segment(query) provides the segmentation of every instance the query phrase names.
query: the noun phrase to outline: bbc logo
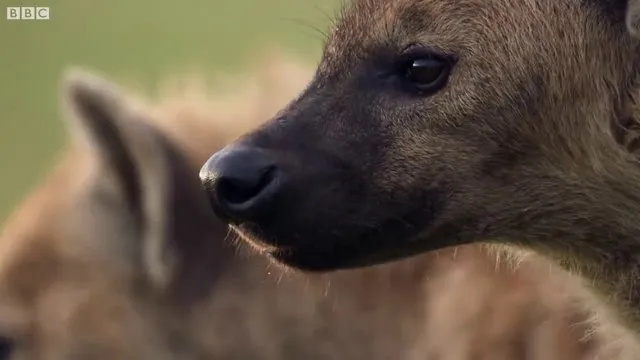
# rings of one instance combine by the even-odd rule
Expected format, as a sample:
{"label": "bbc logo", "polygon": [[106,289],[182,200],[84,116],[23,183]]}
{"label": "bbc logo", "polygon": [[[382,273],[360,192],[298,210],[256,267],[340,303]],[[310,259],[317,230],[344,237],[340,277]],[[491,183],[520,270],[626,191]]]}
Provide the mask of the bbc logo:
{"label": "bbc logo", "polygon": [[6,16],[7,20],[48,20],[50,16],[49,7],[6,7]]}

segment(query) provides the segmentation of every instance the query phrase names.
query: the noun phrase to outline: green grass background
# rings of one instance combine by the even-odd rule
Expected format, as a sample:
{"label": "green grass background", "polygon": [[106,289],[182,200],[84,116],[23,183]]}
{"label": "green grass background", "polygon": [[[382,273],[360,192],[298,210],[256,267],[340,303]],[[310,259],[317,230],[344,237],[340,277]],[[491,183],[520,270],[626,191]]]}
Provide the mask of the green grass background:
{"label": "green grass background", "polygon": [[[164,75],[194,64],[208,71],[240,71],[247,61],[255,62],[254,52],[266,44],[279,44],[313,60],[320,55],[322,38],[316,29],[326,31],[339,5],[339,0],[50,0],[37,2],[26,0],[0,0],[2,15],[0,19],[0,224],[4,221],[18,201],[35,186],[56,159],[66,136],[60,120],[58,85],[63,69],[70,65],[81,65],[95,69],[108,76],[125,76],[150,87]],[[37,6],[50,7],[50,21],[6,21],[5,6]]]}

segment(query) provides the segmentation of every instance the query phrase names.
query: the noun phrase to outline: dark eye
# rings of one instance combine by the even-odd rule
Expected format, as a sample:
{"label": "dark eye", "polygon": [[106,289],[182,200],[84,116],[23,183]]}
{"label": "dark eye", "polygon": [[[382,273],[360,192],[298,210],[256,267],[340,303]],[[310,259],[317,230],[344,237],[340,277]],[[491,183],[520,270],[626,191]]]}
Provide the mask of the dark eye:
{"label": "dark eye", "polygon": [[6,360],[11,358],[12,353],[14,346],[14,341],[10,339],[3,336],[0,336],[0,360]]}
{"label": "dark eye", "polygon": [[451,68],[451,62],[447,59],[431,55],[410,56],[402,62],[400,70],[403,76],[408,82],[412,86],[421,93],[431,94],[441,89],[446,84]]}

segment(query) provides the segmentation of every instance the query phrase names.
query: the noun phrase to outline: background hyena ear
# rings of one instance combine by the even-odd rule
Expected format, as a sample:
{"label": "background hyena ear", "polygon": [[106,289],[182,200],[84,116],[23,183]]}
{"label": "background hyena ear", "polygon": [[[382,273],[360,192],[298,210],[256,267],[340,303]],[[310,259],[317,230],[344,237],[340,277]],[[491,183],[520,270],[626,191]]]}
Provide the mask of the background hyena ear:
{"label": "background hyena ear", "polygon": [[640,0],[628,0],[626,10],[625,21],[627,29],[632,36],[636,38],[640,38]]}
{"label": "background hyena ear", "polygon": [[121,233],[108,234],[106,241],[127,241],[132,243],[122,247],[132,254],[118,254],[131,258],[146,274],[155,288],[162,290],[173,289],[171,293],[192,296],[194,291],[203,292],[215,277],[223,259],[218,237],[224,237],[228,229],[211,212],[197,176],[197,170],[191,169],[179,150],[147,119],[142,108],[133,106],[133,102],[117,86],[95,75],[81,69],[72,69],[66,73],[63,83],[64,102],[69,113],[66,117],[73,140],[84,143],[99,161],[99,173],[95,182],[109,182],[111,191],[101,196],[107,196],[111,205],[99,207],[99,216],[115,218],[118,223],[126,226],[115,226]]}

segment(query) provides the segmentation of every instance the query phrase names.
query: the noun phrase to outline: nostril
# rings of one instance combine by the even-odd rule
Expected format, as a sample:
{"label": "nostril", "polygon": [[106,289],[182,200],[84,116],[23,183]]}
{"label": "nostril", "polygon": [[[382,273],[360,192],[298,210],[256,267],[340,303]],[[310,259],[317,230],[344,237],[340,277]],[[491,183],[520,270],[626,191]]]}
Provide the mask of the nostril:
{"label": "nostril", "polygon": [[228,222],[254,221],[270,213],[268,210],[277,196],[285,178],[283,170],[276,162],[272,154],[260,148],[231,145],[212,155],[202,167],[199,174],[201,182],[216,215]]}
{"label": "nostril", "polygon": [[249,202],[253,199],[259,197],[261,192],[275,179],[275,166],[270,166],[262,170],[263,171],[258,176],[250,178],[232,177],[222,177],[218,180],[217,193],[219,198],[230,206],[240,206]]}
{"label": "nostril", "polygon": [[252,186],[248,186],[246,182],[240,181],[236,179],[222,178],[220,179],[217,191],[220,198],[226,202],[232,204],[243,203],[250,199],[257,192]]}

